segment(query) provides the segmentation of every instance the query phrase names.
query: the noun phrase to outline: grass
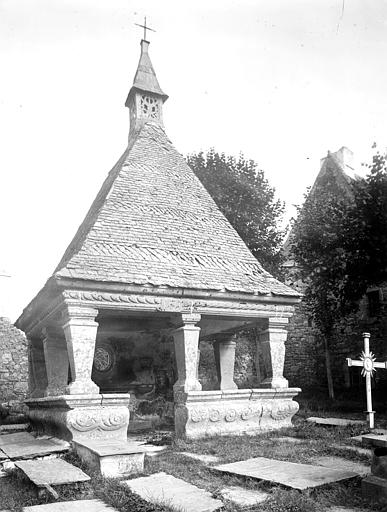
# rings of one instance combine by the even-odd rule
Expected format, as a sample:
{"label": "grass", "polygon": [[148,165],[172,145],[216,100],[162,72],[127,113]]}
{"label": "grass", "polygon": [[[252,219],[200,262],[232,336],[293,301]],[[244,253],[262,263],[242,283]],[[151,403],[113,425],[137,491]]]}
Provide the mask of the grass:
{"label": "grass", "polygon": [[[145,469],[146,474],[163,471],[211,492],[214,497],[220,497],[221,488],[237,485],[249,489],[269,492],[269,498],[263,503],[250,508],[241,508],[226,501],[223,508],[224,512],[310,512],[321,511],[330,506],[358,507],[367,510],[386,510],[381,506],[371,505],[361,498],[361,478],[345,482],[340,482],[315,489],[303,491],[291,490],[265,482],[219,473],[199,461],[184,456],[185,451],[201,454],[216,455],[222,463],[232,462],[259,456],[294,462],[311,463],[313,457],[326,456],[336,456],[366,464],[370,463],[368,456],[345,448],[336,447],[335,445],[350,444],[349,437],[362,433],[362,428],[355,426],[343,428],[329,428],[308,423],[299,415],[293,428],[252,436],[209,438],[191,442],[173,441],[172,436],[167,434],[149,434],[148,439],[156,442],[168,444],[172,442],[171,449],[158,458],[148,460]],[[74,486],[61,486],[55,488],[59,494],[59,501],[99,498],[121,512],[178,512],[167,503],[154,505],[143,500],[122,485],[118,479],[106,479],[91,471],[71,452],[64,456],[65,460],[85,470],[91,477],[92,481]],[[21,480],[15,473],[8,478],[0,479],[0,509],[8,509],[14,512],[21,512],[23,506],[33,505],[54,501],[51,496],[38,498],[33,485]],[[279,442],[277,438],[286,436],[296,437],[300,443]]]}

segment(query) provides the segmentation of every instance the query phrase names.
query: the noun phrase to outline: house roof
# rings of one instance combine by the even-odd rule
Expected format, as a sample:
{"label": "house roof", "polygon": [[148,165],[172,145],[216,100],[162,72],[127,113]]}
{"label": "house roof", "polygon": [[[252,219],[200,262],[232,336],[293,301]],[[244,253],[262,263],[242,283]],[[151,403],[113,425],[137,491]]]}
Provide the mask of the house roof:
{"label": "house roof", "polygon": [[127,149],[109,174],[73,240],[67,249],[55,272],[55,276],[99,281],[203,290],[211,290],[297,296],[296,292],[273,278],[252,255],[245,244],[220,211],[213,200],[180,154],[176,151],[159,123],[150,121],[134,134]]}

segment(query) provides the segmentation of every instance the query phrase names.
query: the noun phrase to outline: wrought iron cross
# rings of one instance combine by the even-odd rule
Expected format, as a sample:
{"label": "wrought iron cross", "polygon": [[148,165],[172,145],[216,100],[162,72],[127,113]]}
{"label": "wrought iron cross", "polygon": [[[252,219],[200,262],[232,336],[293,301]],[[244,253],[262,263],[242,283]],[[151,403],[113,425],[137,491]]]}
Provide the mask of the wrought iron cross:
{"label": "wrought iron cross", "polygon": [[151,31],[156,32],[155,30],[147,26],[146,21],[146,15],[144,18],[144,24],[142,25],[135,23],[135,25],[140,27],[144,29],[144,40],[148,40],[146,38],[146,32],[147,30]]}
{"label": "wrought iron cross", "polygon": [[372,404],[371,381],[373,374],[376,370],[376,368],[382,368],[387,369],[387,361],[381,362],[376,362],[374,354],[369,350],[369,343],[370,333],[363,333],[364,345],[364,349],[360,357],[360,361],[347,358],[347,363],[349,367],[354,366],[363,367],[361,374],[366,378],[367,416],[368,414],[369,425],[370,429],[374,429],[374,417],[375,411],[372,410]]}

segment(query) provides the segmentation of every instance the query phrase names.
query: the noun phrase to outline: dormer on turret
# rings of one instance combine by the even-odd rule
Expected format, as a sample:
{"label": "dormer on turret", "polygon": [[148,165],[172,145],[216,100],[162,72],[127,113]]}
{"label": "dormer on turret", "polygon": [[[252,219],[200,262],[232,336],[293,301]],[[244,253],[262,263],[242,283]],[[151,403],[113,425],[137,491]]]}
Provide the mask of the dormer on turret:
{"label": "dormer on turret", "polygon": [[148,52],[149,42],[143,39],[141,42],[141,54],[137,70],[134,79],[133,85],[130,90],[126,101],[125,106],[129,108],[130,116],[130,128],[129,137],[140,128],[142,127],[145,122],[152,121],[157,123],[163,126],[162,105],[169,98],[161,89],[151,62]]}

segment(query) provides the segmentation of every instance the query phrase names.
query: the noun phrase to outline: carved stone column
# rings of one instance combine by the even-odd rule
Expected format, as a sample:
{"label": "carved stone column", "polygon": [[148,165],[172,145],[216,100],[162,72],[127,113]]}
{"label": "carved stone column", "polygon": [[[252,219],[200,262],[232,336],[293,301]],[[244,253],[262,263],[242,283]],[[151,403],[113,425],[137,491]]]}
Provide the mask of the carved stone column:
{"label": "carved stone column", "polygon": [[178,379],[173,387],[175,391],[200,391],[202,388],[197,376],[199,339],[200,327],[194,325],[200,321],[201,315],[194,313],[182,313],[182,319],[183,325],[175,330],[173,334],[178,375]]}
{"label": "carved stone column", "polygon": [[28,352],[29,374],[29,396],[32,398],[36,398],[43,397],[45,390],[47,387],[47,378],[43,345],[42,340],[38,338],[29,338],[28,343]]}
{"label": "carved stone column", "polygon": [[288,318],[267,318],[264,330],[259,333],[259,338],[267,377],[261,382],[260,387],[281,388],[288,388],[288,381],[283,377],[283,372],[285,357],[285,342],[287,338],[287,331],[285,327],[288,322]]}
{"label": "carved stone column", "polygon": [[236,348],[235,334],[225,333],[216,334],[216,340],[213,345],[218,381],[220,390],[224,390],[237,389],[237,386],[234,381],[235,350]]}
{"label": "carved stone column", "polygon": [[47,377],[47,387],[45,391],[45,396],[57,396],[66,394],[66,389],[68,382],[68,378],[69,362],[66,342],[63,331],[53,326],[48,326],[43,329],[43,342],[45,362]]}
{"label": "carved stone column", "polygon": [[99,388],[91,379],[91,375],[94,356],[95,346],[98,324],[95,320],[99,310],[90,307],[69,305],[64,312],[64,319],[63,328],[66,340],[71,373],[71,382],[65,391],[69,394],[99,394]]}

